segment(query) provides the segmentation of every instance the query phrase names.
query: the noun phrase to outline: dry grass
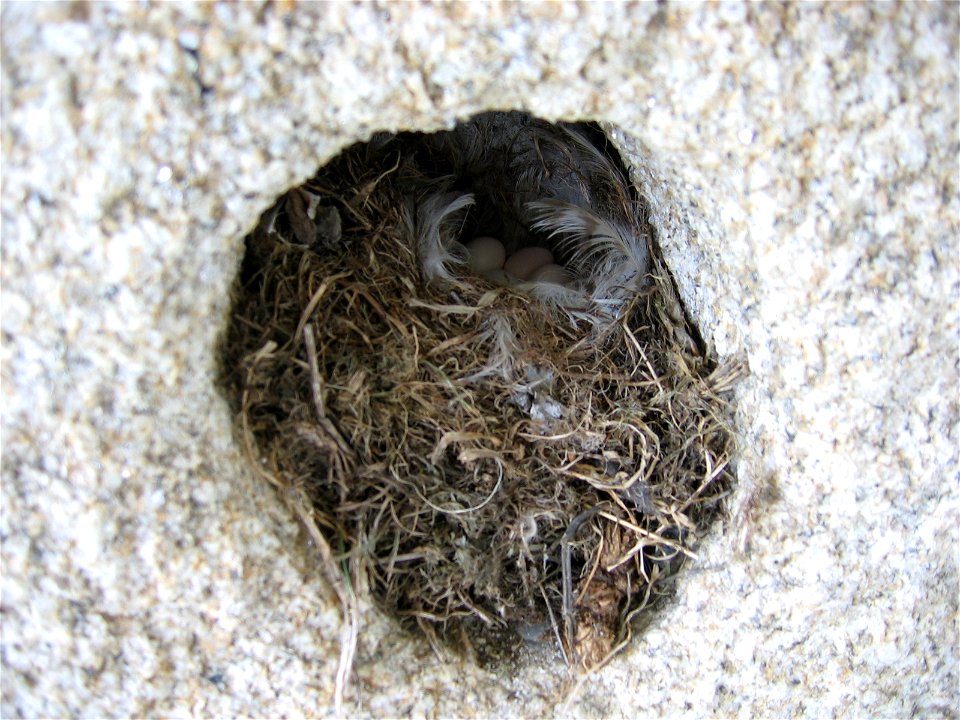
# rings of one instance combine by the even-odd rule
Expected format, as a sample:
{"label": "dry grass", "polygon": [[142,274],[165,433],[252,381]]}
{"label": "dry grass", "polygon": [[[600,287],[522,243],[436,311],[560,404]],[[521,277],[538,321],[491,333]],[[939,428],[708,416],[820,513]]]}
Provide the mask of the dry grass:
{"label": "dry grass", "polygon": [[[236,405],[250,458],[283,491],[311,532],[350,623],[345,625],[346,667],[357,638],[354,590],[367,586],[377,604],[410,628],[420,628],[432,642],[475,653],[482,661],[503,658],[533,638],[554,643],[571,667],[601,665],[629,638],[634,617],[662,597],[729,489],[731,440],[721,397],[734,376],[704,357],[655,251],[652,281],[602,333],[525,294],[465,275],[454,286],[436,287],[423,282],[412,234],[411,187],[418,179],[397,143],[376,151],[365,145],[349,149],[301,190],[286,194],[251,233],[224,350],[225,379]],[[344,228],[314,233],[304,221],[304,200],[312,194],[339,212]]]}

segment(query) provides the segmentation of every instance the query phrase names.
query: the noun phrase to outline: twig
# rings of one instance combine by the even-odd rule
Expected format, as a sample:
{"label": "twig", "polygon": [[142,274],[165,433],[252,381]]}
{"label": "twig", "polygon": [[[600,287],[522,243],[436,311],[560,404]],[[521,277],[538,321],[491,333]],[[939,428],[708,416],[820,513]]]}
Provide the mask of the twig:
{"label": "twig", "polygon": [[606,501],[580,513],[571,520],[561,539],[561,556],[563,599],[563,617],[568,646],[574,662],[576,661],[576,653],[574,645],[576,619],[573,604],[571,557],[570,543],[581,526],[607,505]]}
{"label": "twig", "polygon": [[541,583],[539,588],[550,618],[552,628],[564,661],[565,665],[569,668],[571,664],[569,659],[561,637],[559,627],[557,622],[551,604]]}
{"label": "twig", "polygon": [[340,639],[340,657],[336,679],[334,696],[336,713],[339,717],[342,713],[342,702],[355,655],[359,626],[359,612],[354,594],[345,586],[343,574],[335,560],[331,549],[326,539],[317,527],[310,512],[306,508],[302,498],[298,497],[292,506],[310,535],[320,553],[324,570],[328,580],[340,600],[343,616]]}
{"label": "twig", "polygon": [[336,281],[347,277],[351,275],[351,270],[327,276],[321,283],[302,312],[295,332],[292,337],[294,339],[300,335],[320,301],[323,297],[335,283]]}
{"label": "twig", "polygon": [[326,415],[324,383],[318,367],[315,341],[312,327],[308,324],[303,328],[305,349],[306,349],[311,378],[311,389],[318,421],[325,432],[332,438],[335,443],[340,455],[347,460],[346,466],[351,467],[355,464],[356,457],[352,449],[334,424]]}

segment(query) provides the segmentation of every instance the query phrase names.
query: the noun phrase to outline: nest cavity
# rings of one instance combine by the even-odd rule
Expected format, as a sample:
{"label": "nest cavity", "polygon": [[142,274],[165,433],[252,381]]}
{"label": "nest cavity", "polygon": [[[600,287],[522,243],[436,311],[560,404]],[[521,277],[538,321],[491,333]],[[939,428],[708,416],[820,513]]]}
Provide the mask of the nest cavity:
{"label": "nest cavity", "polygon": [[[731,368],[715,366],[683,310],[624,168],[596,126],[553,126],[518,114],[494,114],[445,135],[391,134],[348,148],[307,183],[284,194],[249,234],[223,353],[225,376],[251,462],[278,488],[310,528],[326,570],[342,593],[366,593],[405,626],[422,631],[437,648],[453,646],[484,660],[501,659],[532,643],[553,649],[572,666],[596,667],[628,641],[637,615],[668,594],[672,578],[692,552],[730,487],[731,437],[721,396],[735,378]],[[499,236],[509,253],[533,243],[550,249],[572,278],[557,295],[507,277],[473,272],[464,244],[475,235]]]}

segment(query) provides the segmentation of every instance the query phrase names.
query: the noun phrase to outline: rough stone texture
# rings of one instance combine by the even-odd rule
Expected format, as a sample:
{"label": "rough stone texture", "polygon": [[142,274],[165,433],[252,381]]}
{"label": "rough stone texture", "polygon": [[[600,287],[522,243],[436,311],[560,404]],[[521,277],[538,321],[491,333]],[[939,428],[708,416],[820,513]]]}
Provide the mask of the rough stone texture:
{"label": "rough stone texture", "polygon": [[484,673],[466,662],[442,660],[367,610],[348,707],[351,713],[375,715],[615,715],[956,715],[958,706],[958,125],[957,4],[856,5],[316,4],[275,5],[4,4],[2,8],[2,675],[2,716],[329,714],[337,659],[338,609],[292,516],[243,458],[227,407],[214,386],[216,349],[245,232],[279,193],[306,178],[341,147],[378,129],[437,129],[482,109],[522,107],[542,116],[603,119],[631,159],[685,300],[720,355],[746,358],[752,373],[737,392],[741,484],[727,523],[716,531],[680,584],[676,601],[634,646],[559,707],[560,670],[528,668],[511,676]]}

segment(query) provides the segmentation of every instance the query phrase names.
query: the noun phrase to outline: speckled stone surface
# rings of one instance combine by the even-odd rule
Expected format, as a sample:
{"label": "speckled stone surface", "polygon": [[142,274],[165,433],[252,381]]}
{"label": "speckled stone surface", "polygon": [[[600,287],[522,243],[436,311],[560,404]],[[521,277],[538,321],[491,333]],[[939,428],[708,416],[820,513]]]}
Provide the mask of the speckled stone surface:
{"label": "speckled stone surface", "polygon": [[216,349],[245,232],[279,193],[309,176],[342,147],[379,129],[438,129],[485,108],[524,108],[545,117],[601,119],[629,158],[685,300],[720,356],[745,358],[751,373],[737,391],[740,485],[728,520],[714,531],[678,588],[677,599],[629,650],[565,700],[559,669],[528,667],[514,674],[484,672],[463,661],[443,661],[367,609],[346,710],[357,715],[957,716],[958,703],[958,446],[958,217],[958,6],[954,4],[799,5],[453,4],[180,4],[2,4],[2,640],[2,716],[330,715],[340,613],[295,519],[243,458],[225,402],[215,389]]}

